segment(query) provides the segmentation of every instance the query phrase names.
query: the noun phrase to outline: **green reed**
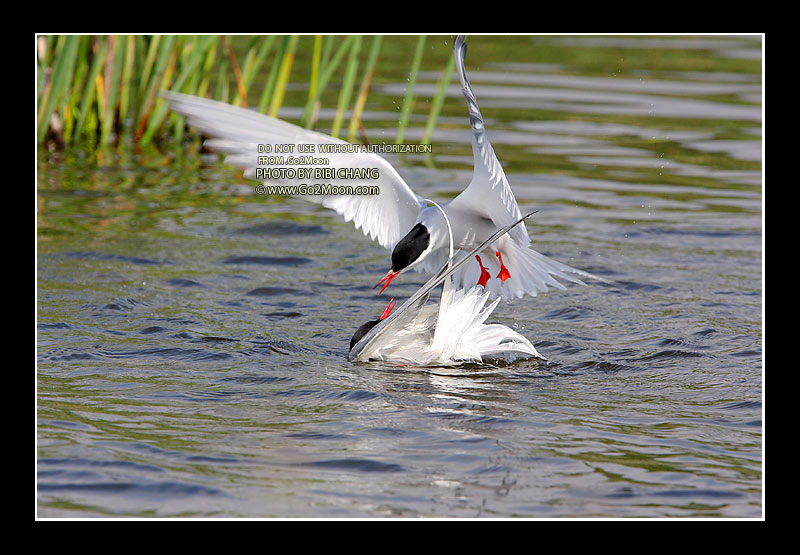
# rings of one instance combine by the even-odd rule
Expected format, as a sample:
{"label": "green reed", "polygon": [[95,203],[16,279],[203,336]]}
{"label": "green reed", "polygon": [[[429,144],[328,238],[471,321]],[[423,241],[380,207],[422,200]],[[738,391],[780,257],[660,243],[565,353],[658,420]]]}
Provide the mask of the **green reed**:
{"label": "green reed", "polygon": [[450,83],[455,66],[455,60],[451,56],[447,65],[439,81],[436,92],[433,98],[429,117],[425,129],[423,137],[420,142],[422,144],[430,144],[431,137],[443,105],[447,89]]}
{"label": "green reed", "polygon": [[363,129],[361,119],[364,109],[375,67],[380,50],[383,38],[381,35],[376,35],[373,39],[365,68],[359,93],[355,103],[349,127],[347,140],[350,142],[355,142],[355,131],[360,128]]}
{"label": "green reed", "polygon": [[[355,141],[357,131],[361,130],[361,140],[368,141],[361,120],[385,41],[383,36],[306,36],[130,35],[63,35],[37,37],[37,142],[63,148],[76,143],[101,146],[130,142],[144,145],[165,139],[182,140],[185,124],[183,117],[172,112],[160,93],[169,90],[206,97],[248,108],[248,98],[258,98],[253,107],[262,113],[277,116],[287,97],[291,84],[307,85],[308,91],[299,125],[312,129],[316,126],[323,99],[330,97],[334,86],[338,94],[330,134],[337,137],[345,129],[348,141]],[[397,142],[401,141],[414,105],[414,85],[422,62],[426,35],[417,37],[406,92],[397,126]],[[442,105],[452,69],[452,61],[444,73],[432,102],[424,139],[429,140]],[[298,75],[295,62],[297,55],[310,62],[310,73],[305,76]]]}
{"label": "green reed", "polygon": [[417,42],[415,52],[410,73],[408,79],[408,85],[401,111],[401,118],[398,124],[396,139],[396,144],[403,143],[405,128],[414,103],[414,95],[413,93],[416,82],[417,74],[420,67],[423,51],[426,40],[426,35],[419,35]]}

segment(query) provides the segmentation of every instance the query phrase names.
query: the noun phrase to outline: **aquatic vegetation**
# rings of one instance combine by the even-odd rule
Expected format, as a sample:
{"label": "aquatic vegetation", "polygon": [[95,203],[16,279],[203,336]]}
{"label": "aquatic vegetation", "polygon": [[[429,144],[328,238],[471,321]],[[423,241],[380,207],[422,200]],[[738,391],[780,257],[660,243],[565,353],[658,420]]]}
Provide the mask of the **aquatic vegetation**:
{"label": "aquatic vegetation", "polygon": [[[330,131],[335,137],[346,130],[348,141],[355,141],[361,129],[360,140],[367,142],[361,121],[377,64],[387,42],[383,36],[291,35],[287,36],[155,35],[42,35],[37,37],[37,142],[59,148],[79,143],[93,147],[115,145],[127,140],[144,146],[162,139],[182,140],[185,122],[181,116],[171,113],[159,92],[169,90],[211,98],[277,116],[294,89],[306,86],[308,91],[299,124],[307,128],[316,127],[325,92],[338,89],[335,114]],[[414,101],[414,84],[423,59],[426,36],[416,38],[416,48],[407,57],[411,64],[409,79],[397,125],[397,141],[401,142]],[[452,67],[442,75],[443,82],[432,101],[426,138],[427,142],[441,110]],[[310,58],[310,67],[304,76],[295,61]],[[405,47],[404,37],[392,36],[392,48]]]}

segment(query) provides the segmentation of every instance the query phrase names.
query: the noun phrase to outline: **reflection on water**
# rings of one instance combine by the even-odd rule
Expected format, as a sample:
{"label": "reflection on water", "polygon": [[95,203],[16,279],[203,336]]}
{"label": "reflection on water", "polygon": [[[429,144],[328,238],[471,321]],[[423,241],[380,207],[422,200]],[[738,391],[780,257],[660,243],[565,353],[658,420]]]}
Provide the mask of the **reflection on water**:
{"label": "reflection on water", "polygon": [[[472,37],[467,67],[493,143],[523,210],[539,210],[527,226],[538,251],[611,280],[500,305],[491,318],[524,334],[551,361],[420,369],[345,361],[351,332],[386,306],[371,287],[385,272],[388,254],[333,214],[301,200],[256,196],[250,183],[216,160],[173,151],[41,154],[38,167],[37,347],[38,353],[37,512],[38,516],[479,517],[761,517],[762,508],[762,297],[761,40],[757,37]],[[470,137],[461,92],[452,85],[433,141],[434,155],[391,160],[417,193],[438,200],[456,195],[472,177]],[[400,56],[401,36],[379,71],[363,122],[370,141],[392,140],[410,55]],[[407,142],[422,138],[427,105],[439,76],[434,63],[418,77],[418,109],[405,133]],[[405,274],[391,284],[399,301],[418,289],[425,277]],[[289,107],[280,116],[295,122],[300,109]]]}
{"label": "reflection on water", "polygon": [[[570,80],[563,84],[576,87],[585,86],[593,88],[587,90],[551,87],[542,88],[481,85],[478,89],[479,77],[470,80],[475,83],[475,94],[479,96],[480,105],[489,108],[515,108],[577,112],[585,114],[605,114],[685,118],[701,118],[761,121],[761,106],[741,105],[721,105],[715,102],[680,97],[658,96],[660,91],[650,91],[643,87],[643,94],[619,92],[624,85],[617,84],[613,87],[606,87],[605,83],[590,79],[583,85],[577,80]],[[405,89],[403,84],[385,86],[382,90],[385,94],[402,95]],[[432,97],[435,93],[436,84],[421,84],[417,90],[421,94]],[[450,86],[447,95],[455,97],[461,95],[460,86]],[[735,90],[724,93],[700,93],[705,94],[736,94]],[[749,92],[753,86],[738,87]],[[597,90],[597,88],[608,88],[608,90]]]}

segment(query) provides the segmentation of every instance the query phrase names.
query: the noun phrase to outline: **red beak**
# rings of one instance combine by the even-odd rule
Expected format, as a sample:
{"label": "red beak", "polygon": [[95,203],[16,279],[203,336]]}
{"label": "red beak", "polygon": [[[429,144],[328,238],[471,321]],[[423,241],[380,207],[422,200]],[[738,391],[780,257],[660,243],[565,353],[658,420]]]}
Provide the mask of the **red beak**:
{"label": "red beak", "polygon": [[388,286],[392,279],[397,276],[401,272],[395,272],[390,270],[374,287],[375,288],[382,284],[384,285],[379,294],[383,292]]}

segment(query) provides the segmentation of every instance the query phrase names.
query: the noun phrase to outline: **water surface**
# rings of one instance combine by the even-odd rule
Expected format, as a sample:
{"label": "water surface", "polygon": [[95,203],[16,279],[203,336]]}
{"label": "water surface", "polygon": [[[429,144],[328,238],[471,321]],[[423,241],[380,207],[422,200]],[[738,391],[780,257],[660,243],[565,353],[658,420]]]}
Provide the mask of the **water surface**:
{"label": "water surface", "polygon": [[[389,254],[331,212],[299,199],[258,196],[236,170],[177,146],[143,151],[40,153],[38,168],[37,340],[37,516],[50,517],[762,517],[762,273],[761,42],[759,37],[471,37],[467,67],[493,143],[523,211],[539,210],[527,227],[538,251],[611,280],[500,305],[491,319],[522,332],[548,360],[447,369],[347,363],[346,354],[352,332],[389,302],[371,287],[388,269]],[[445,200],[463,190],[473,171],[466,110],[457,86],[451,85],[430,156],[391,158],[401,174],[420,195]],[[414,40],[390,39],[367,106],[364,131],[373,143],[393,139]],[[418,101],[405,141],[422,138],[429,100],[451,45],[449,37],[429,38],[432,55],[417,83]],[[283,118],[295,122],[303,105],[306,58],[301,52]],[[426,280],[412,272],[395,280],[390,288],[402,300]],[[332,113],[322,109],[320,130],[329,126]]]}

